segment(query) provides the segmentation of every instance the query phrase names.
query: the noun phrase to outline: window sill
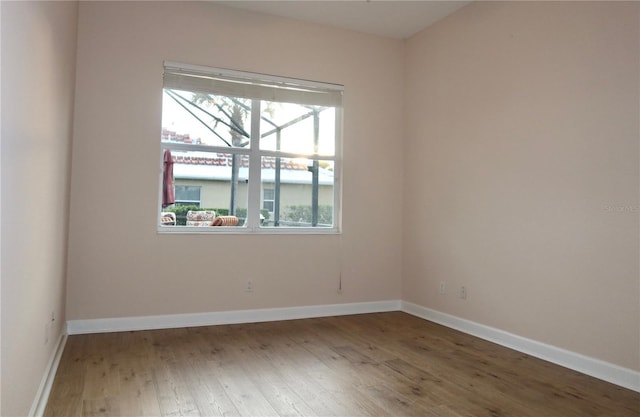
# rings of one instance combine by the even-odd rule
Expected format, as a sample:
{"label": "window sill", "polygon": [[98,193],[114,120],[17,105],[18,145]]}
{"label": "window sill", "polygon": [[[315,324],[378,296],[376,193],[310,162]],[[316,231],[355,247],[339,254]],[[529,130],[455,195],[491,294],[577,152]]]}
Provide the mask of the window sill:
{"label": "window sill", "polygon": [[261,227],[253,229],[245,227],[227,227],[223,226],[207,227],[168,226],[167,226],[158,226],[157,231],[158,234],[165,234],[169,235],[174,234],[183,235],[187,234],[192,235],[198,234],[203,235],[259,235],[318,235],[341,234],[340,230],[334,227],[330,228],[291,228]]}

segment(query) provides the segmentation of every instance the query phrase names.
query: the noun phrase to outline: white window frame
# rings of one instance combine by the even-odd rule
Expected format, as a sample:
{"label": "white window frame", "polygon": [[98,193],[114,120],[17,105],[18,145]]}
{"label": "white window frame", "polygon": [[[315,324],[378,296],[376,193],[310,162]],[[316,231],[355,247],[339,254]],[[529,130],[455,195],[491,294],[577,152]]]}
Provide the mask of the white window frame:
{"label": "white window frame", "polygon": [[[180,234],[340,234],[342,227],[341,211],[342,127],[342,100],[335,108],[335,151],[333,156],[320,154],[301,154],[279,151],[260,150],[260,100],[255,98],[252,102],[251,117],[251,141],[249,149],[231,148],[206,145],[184,144],[177,143],[169,145],[160,141],[159,163],[158,210],[157,233]],[[164,226],[161,223],[162,204],[163,156],[166,149],[176,150],[231,153],[249,155],[249,172],[247,217],[244,226],[236,227],[210,227]],[[260,223],[261,195],[261,160],[263,156],[290,158],[303,158],[315,160],[330,160],[334,162],[333,191],[333,227],[262,227]],[[330,91],[341,96],[344,89],[341,85],[225,69],[165,61],[164,65],[165,71],[182,71],[199,73],[214,77],[218,76],[223,79],[243,80],[248,83],[286,86],[290,88],[309,89],[313,95],[313,91]]]}

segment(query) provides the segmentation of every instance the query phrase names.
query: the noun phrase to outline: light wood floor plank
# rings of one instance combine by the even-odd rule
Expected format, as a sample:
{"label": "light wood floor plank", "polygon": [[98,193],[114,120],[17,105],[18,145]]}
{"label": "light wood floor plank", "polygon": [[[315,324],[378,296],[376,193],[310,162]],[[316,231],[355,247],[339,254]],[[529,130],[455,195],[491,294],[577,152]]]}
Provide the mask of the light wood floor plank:
{"label": "light wood floor plank", "polygon": [[73,336],[68,339],[45,412],[45,417],[62,416],[413,416],[438,417],[640,417],[640,394],[400,312],[392,312],[278,322]]}
{"label": "light wood floor plank", "polygon": [[292,388],[287,383],[278,366],[271,361],[268,355],[265,354],[263,345],[256,346],[252,339],[245,336],[249,349],[241,353],[241,356],[247,359],[244,365],[244,367],[249,373],[251,379],[274,409],[276,410],[277,415],[286,416],[306,416],[315,414],[314,410],[308,406]]}

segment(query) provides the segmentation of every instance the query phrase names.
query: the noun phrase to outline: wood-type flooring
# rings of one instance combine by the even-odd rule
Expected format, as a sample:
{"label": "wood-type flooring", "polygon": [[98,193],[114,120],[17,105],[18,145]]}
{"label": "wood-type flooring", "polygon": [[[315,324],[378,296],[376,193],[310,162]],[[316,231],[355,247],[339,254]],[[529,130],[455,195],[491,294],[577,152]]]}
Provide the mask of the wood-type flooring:
{"label": "wood-type flooring", "polygon": [[640,394],[401,312],[391,312],[275,322],[69,336],[44,415],[51,416],[409,416],[441,417],[528,416],[554,417],[640,417]]}

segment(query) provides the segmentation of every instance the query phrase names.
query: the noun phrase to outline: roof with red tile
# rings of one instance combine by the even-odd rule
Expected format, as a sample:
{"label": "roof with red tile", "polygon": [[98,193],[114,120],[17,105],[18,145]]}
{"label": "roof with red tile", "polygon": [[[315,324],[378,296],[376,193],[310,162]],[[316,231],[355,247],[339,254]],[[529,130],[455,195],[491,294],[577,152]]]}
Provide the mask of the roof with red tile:
{"label": "roof with red tile", "polygon": [[[172,158],[175,164],[199,165],[220,166],[232,166],[232,153],[208,153],[210,156],[203,156],[201,152],[197,156],[177,153]],[[182,135],[164,128],[162,130],[162,142],[175,142],[189,144],[201,144],[200,139],[194,139],[190,138],[189,134]],[[289,159],[283,158],[281,165],[282,170],[308,171],[307,164],[297,163]],[[276,161],[275,157],[266,156],[262,158],[262,168],[267,169],[275,169]],[[249,166],[249,157],[244,155],[240,157],[239,165],[245,168]]]}

